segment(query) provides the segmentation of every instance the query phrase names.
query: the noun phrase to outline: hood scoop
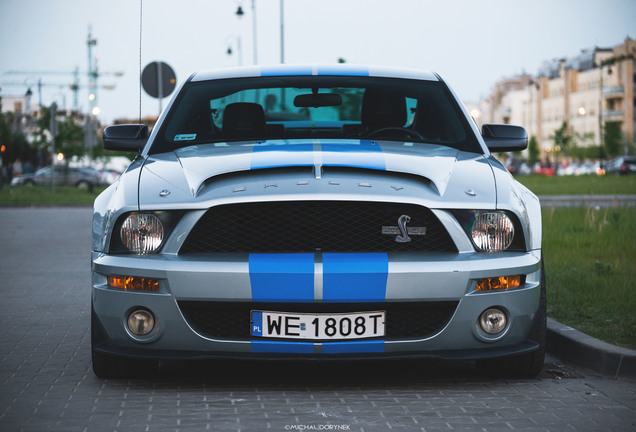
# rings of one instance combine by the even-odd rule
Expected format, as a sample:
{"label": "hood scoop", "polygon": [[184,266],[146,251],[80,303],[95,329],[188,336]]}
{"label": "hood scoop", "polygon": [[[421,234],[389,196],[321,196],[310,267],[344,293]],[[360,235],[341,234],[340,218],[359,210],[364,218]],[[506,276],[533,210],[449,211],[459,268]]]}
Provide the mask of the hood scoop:
{"label": "hood scoop", "polygon": [[271,170],[285,172],[296,171],[304,177],[311,175],[318,179],[326,173],[353,169],[383,171],[421,177],[424,181],[432,183],[441,197],[444,193],[452,175],[459,151],[448,147],[428,145],[421,145],[416,148],[408,143],[387,143],[379,144],[352,140],[351,142],[325,143],[318,141],[309,144],[305,141],[276,141],[261,145],[247,145],[223,146],[211,145],[187,147],[174,151],[182,168],[192,196],[196,197],[204,187],[209,185],[221,176],[225,179],[229,175],[257,170]]}

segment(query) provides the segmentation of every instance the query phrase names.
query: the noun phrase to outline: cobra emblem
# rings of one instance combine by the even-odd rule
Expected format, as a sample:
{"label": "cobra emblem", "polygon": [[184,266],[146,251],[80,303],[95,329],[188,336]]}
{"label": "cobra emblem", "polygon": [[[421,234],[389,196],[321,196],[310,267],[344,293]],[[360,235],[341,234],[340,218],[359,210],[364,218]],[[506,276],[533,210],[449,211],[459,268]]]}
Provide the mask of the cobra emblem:
{"label": "cobra emblem", "polygon": [[401,234],[395,237],[395,242],[402,243],[406,243],[411,241],[411,239],[408,235],[408,231],[407,224],[411,221],[411,217],[407,215],[402,215],[398,220],[397,226]]}

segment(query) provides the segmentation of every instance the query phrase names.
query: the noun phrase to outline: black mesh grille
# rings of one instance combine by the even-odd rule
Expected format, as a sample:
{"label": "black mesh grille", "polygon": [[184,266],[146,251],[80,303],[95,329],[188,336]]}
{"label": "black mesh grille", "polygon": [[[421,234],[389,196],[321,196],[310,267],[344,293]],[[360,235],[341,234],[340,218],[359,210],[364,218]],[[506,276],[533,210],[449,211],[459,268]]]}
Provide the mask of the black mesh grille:
{"label": "black mesh grille", "polygon": [[[458,251],[444,227],[428,208],[411,204],[363,202],[319,201],[295,201],[289,202],[245,203],[212,207],[203,215],[191,232],[180,250],[181,254],[217,252],[268,253],[296,253],[320,250],[324,252],[377,252],[400,251]],[[412,241],[405,243],[397,243],[395,234],[382,234],[382,227],[397,227],[397,221],[403,215],[409,215],[409,228],[426,227],[426,235],[410,235]]]}
{"label": "black mesh grille", "polygon": [[250,340],[250,310],[263,310],[283,312],[312,313],[328,313],[373,311],[382,310],[386,311],[386,336],[383,340],[395,340],[418,339],[432,336],[441,330],[450,320],[459,302],[452,301],[440,302],[384,303],[367,303],[351,305],[322,303],[320,304],[310,303],[289,304],[208,302],[180,301],[179,306],[188,323],[198,332],[207,337],[218,339]]}

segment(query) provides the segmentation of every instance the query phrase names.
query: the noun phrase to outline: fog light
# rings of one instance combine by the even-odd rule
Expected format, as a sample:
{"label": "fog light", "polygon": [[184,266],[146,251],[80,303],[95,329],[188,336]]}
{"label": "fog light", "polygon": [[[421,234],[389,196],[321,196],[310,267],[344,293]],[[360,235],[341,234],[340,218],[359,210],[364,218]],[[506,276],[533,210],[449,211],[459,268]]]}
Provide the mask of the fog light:
{"label": "fog light", "polygon": [[507,322],[506,314],[501,310],[497,308],[489,308],[481,314],[480,319],[480,323],[482,330],[488,334],[493,335],[497,334],[501,332],[506,328]]}
{"label": "fog light", "polygon": [[128,317],[127,324],[129,331],[133,334],[137,336],[144,336],[149,334],[153,329],[155,324],[155,320],[152,314],[147,310],[143,309],[139,309],[130,313]]}

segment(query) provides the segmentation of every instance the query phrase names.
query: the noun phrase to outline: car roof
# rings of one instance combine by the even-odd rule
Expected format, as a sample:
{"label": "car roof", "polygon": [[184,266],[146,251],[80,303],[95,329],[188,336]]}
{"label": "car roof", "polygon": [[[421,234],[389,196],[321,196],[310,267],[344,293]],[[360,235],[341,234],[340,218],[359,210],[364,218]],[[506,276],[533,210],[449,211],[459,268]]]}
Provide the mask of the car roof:
{"label": "car roof", "polygon": [[341,64],[309,65],[278,64],[280,65],[235,67],[199,72],[192,75],[189,80],[194,82],[218,79],[250,77],[273,76],[363,76],[414,79],[433,81],[441,81],[438,75],[429,71],[425,71],[390,67]]}

